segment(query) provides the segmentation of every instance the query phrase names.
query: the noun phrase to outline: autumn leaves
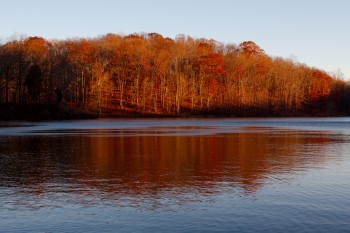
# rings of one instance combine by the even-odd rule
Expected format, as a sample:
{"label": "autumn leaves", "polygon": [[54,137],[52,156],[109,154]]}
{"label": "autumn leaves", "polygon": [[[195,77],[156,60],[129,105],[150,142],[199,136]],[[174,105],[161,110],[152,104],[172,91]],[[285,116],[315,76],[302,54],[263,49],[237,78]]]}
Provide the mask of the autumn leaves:
{"label": "autumn leaves", "polygon": [[0,101],[11,103],[57,103],[57,90],[60,90],[60,102],[67,105],[80,107],[101,113],[119,114],[123,112],[127,114],[186,115],[195,115],[200,114],[250,116],[312,114],[322,115],[325,110],[337,113],[348,111],[349,85],[343,81],[335,79],[325,72],[287,59],[269,57],[261,48],[252,41],[244,42],[238,46],[205,39],[195,39],[185,36],[179,36],[175,39],[165,38],[156,33],[123,36],[111,34],[95,39],[79,39],[59,41],[50,41],[37,37],[14,40],[2,45],[0,49]]}

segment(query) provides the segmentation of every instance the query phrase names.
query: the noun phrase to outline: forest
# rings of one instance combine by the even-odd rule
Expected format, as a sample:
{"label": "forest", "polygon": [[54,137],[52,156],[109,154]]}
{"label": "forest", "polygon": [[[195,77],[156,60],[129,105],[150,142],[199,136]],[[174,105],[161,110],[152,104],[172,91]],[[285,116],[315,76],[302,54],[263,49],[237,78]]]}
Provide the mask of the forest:
{"label": "forest", "polygon": [[50,41],[40,37],[16,38],[0,45],[0,105],[3,111],[14,106],[21,108],[40,109],[40,106],[66,106],[73,109],[80,109],[102,116],[235,116],[333,116],[348,115],[350,108],[350,84],[343,79],[319,69],[285,58],[268,56],[265,51],[252,41],[246,41],[239,44],[226,44],[213,40],[192,38],[181,34],[172,40],[156,33],[144,33],[127,35],[109,34],[95,38],[82,38]]}

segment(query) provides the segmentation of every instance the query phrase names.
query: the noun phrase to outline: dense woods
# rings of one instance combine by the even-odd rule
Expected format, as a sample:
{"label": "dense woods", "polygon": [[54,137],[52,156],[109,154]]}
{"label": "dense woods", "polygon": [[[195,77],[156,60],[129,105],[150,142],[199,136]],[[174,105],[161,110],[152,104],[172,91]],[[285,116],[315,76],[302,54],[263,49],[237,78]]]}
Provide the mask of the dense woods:
{"label": "dense woods", "polygon": [[39,37],[33,37],[12,40],[0,46],[0,102],[2,107],[17,103],[21,106],[44,105],[68,106],[78,108],[105,115],[126,116],[156,115],[171,116],[211,115],[220,116],[295,116],[312,115],[319,116],[348,114],[350,99],[349,83],[324,71],[287,59],[269,56],[257,45],[251,41],[244,42],[238,45],[221,43],[213,40],[201,39],[194,39],[188,36],[180,35],[174,39],[166,38],[156,33],[143,34],[122,35],[110,34],[95,39],[76,39],[49,41]]}

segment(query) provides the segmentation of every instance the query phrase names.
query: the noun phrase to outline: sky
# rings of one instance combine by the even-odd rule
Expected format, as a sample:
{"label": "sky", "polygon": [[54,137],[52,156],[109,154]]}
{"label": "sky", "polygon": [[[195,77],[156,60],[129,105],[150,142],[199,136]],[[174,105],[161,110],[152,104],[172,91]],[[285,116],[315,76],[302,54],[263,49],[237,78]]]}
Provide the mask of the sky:
{"label": "sky", "polygon": [[0,42],[4,43],[15,36],[39,36],[49,39],[63,39],[81,37],[97,37],[108,33],[129,34],[133,33],[154,32],[161,34],[165,37],[175,38],[179,34],[189,35],[194,38],[214,39],[220,42],[237,44],[250,40],[256,42],[268,55],[294,59],[297,61],[332,73],[343,74],[344,78],[350,81],[350,0],[0,0]]}

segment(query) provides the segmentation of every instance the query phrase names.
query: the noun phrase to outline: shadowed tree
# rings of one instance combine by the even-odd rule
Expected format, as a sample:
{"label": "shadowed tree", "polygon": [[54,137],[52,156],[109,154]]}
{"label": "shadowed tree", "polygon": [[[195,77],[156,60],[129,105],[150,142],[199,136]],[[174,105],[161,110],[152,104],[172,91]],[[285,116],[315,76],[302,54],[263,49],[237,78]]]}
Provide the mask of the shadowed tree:
{"label": "shadowed tree", "polygon": [[40,103],[40,98],[42,91],[42,74],[41,70],[39,66],[34,64],[29,69],[28,74],[25,81],[25,84],[28,90],[28,93],[33,103]]}

